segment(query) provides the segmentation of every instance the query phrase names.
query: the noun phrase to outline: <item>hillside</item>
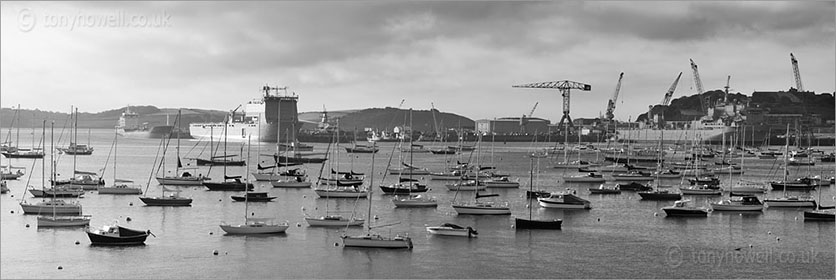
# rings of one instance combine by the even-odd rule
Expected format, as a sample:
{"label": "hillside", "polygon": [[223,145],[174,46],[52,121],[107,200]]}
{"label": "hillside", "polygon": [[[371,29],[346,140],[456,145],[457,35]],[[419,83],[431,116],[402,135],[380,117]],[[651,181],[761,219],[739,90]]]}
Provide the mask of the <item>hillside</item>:
{"label": "hillside", "polygon": [[[361,110],[344,115],[340,119],[340,126],[341,130],[346,130],[370,128],[376,130],[385,130],[390,131],[397,126],[410,126],[409,110],[388,107],[386,108],[374,108]],[[471,119],[451,113],[445,113],[434,109],[430,110],[412,110],[412,126],[415,131],[432,132],[436,129],[434,124],[433,111],[435,114],[435,122],[440,130],[450,129],[466,128],[473,128],[475,124]]]}
{"label": "hillside", "polygon": [[[359,110],[348,110],[328,112],[329,119],[334,120],[339,118],[341,130],[348,131],[356,129],[361,132],[364,128],[383,129],[390,131],[396,126],[408,125],[408,110],[402,110],[395,108],[374,108]],[[55,121],[56,127],[69,126],[69,112],[53,112],[25,109],[21,109],[19,127],[41,127],[41,120]],[[131,106],[131,110],[140,115],[141,122],[148,122],[150,126],[174,124],[178,109],[174,108],[159,108],[152,106]],[[96,113],[79,113],[79,128],[114,128],[125,108],[109,110]],[[198,109],[182,109],[183,128],[188,127],[189,123],[200,122],[218,122],[223,121],[226,111]],[[454,114],[436,111],[436,118],[440,128],[472,128],[475,124],[471,119]],[[428,110],[414,110],[413,115],[413,122],[416,130],[428,132],[434,131],[432,111]],[[2,108],[0,112],[0,127],[11,127],[16,109]],[[321,112],[305,112],[299,114],[299,120],[310,123],[319,123]]]}
{"label": "hillside", "polygon": [[[21,109],[19,127],[41,127],[41,120],[47,120],[47,124],[54,120],[57,127],[69,126],[69,112],[54,112],[37,110]],[[96,113],[89,113],[79,112],[79,117],[78,124],[79,128],[114,128],[116,125],[121,114],[125,111],[125,107]],[[139,114],[143,122],[147,122],[152,126],[165,125],[167,122],[173,126],[176,117],[178,109],[174,108],[159,108],[152,106],[131,106],[131,110]],[[225,111],[197,109],[182,109],[182,113],[183,127],[187,127],[189,123],[195,122],[222,121],[226,113]],[[16,110],[11,108],[2,108],[0,111],[0,126],[5,127],[11,127]]]}

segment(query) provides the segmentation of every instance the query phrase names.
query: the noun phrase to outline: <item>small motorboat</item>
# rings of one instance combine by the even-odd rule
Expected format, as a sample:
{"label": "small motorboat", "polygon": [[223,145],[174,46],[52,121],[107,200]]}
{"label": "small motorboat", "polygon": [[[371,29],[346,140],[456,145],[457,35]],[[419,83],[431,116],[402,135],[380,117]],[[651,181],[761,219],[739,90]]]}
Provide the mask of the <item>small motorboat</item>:
{"label": "small motorboat", "polygon": [[707,217],[709,210],[704,207],[697,207],[692,205],[690,200],[676,200],[673,206],[663,207],[662,210],[666,212],[667,217]]}
{"label": "small motorboat", "polygon": [[591,209],[591,202],[585,199],[583,199],[575,195],[575,191],[567,191],[565,192],[552,193],[549,197],[545,198],[542,197],[537,199],[540,206],[547,208],[577,209]]}
{"label": "small motorboat", "polygon": [[135,230],[116,225],[106,225],[99,229],[95,229],[88,227],[85,230],[93,246],[94,245],[117,246],[134,245],[143,245],[148,235],[152,235],[151,230],[143,231]]}
{"label": "small motorboat", "polygon": [[470,226],[464,227],[455,224],[449,223],[445,223],[440,226],[429,226],[425,228],[429,233],[434,235],[455,236],[465,237],[472,238],[478,236],[478,232]]}
{"label": "small motorboat", "polygon": [[606,180],[601,174],[597,174],[593,172],[589,172],[589,173],[582,175],[568,176],[564,176],[563,178],[565,182],[575,182],[596,183],[601,183],[606,181]]}
{"label": "small motorboat", "polygon": [[629,182],[631,183],[623,184],[616,184],[616,188],[617,186],[620,190],[629,191],[648,191],[654,189],[650,186],[645,184],[643,184],[636,182]]}
{"label": "small motorboat", "polygon": [[620,194],[621,190],[619,186],[617,185],[613,187],[606,187],[606,186],[602,184],[597,188],[589,188],[590,193],[593,194]]}
{"label": "small motorboat", "polygon": [[244,202],[242,201],[255,202],[267,202],[271,201],[277,197],[272,196],[268,196],[268,192],[248,192],[247,191],[246,196],[242,196],[234,195],[230,197],[235,201]]}
{"label": "small motorboat", "polygon": [[764,207],[763,203],[755,196],[748,195],[735,198],[736,197],[730,197],[730,199],[721,201],[718,203],[711,203],[710,205],[713,211],[762,211]]}

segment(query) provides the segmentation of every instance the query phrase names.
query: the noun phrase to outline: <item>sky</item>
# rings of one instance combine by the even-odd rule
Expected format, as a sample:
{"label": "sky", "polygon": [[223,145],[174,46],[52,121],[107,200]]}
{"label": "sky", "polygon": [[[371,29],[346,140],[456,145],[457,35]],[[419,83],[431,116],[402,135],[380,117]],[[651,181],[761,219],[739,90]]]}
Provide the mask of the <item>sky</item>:
{"label": "sky", "polygon": [[71,104],[86,112],[98,112],[133,105],[229,110],[260,96],[262,85],[287,86],[299,96],[298,112],[393,107],[424,109],[432,107],[474,119],[527,116],[537,102],[534,116],[559,122],[563,108],[559,91],[551,89],[520,89],[511,85],[567,80],[593,85],[591,92],[572,91],[570,115],[574,118],[595,118],[606,111],[607,100],[613,96],[619,73],[625,72],[616,106],[615,119],[630,120],[660,101],[680,71],[684,73],[673,98],[696,93],[689,58],[697,62],[704,90],[723,89],[730,74],[731,91],[750,95],[754,91],[786,90],[795,85],[789,53],[798,58],[804,89],[819,92],[833,92],[836,86],[836,11],[834,1],[557,1],[553,2],[493,1],[331,1],[221,2],[0,2],[0,105],[52,111],[69,111]]}

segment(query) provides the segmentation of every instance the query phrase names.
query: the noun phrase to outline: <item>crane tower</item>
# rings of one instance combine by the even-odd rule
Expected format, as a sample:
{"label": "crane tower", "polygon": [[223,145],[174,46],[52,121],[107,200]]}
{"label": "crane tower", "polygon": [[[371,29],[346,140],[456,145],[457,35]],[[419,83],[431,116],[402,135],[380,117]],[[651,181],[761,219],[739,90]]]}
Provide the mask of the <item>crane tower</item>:
{"label": "crane tower", "polygon": [[797,60],[792,53],[790,53],[792,66],[797,89],[800,93],[804,91]]}
{"label": "crane tower", "polygon": [[614,117],[614,112],[619,93],[621,86],[622,79],[624,74],[625,73],[621,72],[612,98],[608,101],[607,110],[605,115],[608,121],[612,121]]}
{"label": "crane tower", "polygon": [[561,80],[563,81],[558,81],[534,83],[511,86],[514,88],[535,88],[556,89],[560,90],[563,100],[563,115],[559,123],[559,127],[565,124],[569,127],[574,128],[571,118],[569,115],[570,109],[570,89],[578,89],[584,91],[591,91],[591,85],[567,80]]}
{"label": "crane tower", "polygon": [[703,98],[702,94],[704,93],[702,83],[699,75],[698,68],[694,61],[691,59],[689,59],[694,76],[695,85],[697,88],[697,94],[700,100],[702,112],[707,112],[708,110],[708,104],[707,97]]}

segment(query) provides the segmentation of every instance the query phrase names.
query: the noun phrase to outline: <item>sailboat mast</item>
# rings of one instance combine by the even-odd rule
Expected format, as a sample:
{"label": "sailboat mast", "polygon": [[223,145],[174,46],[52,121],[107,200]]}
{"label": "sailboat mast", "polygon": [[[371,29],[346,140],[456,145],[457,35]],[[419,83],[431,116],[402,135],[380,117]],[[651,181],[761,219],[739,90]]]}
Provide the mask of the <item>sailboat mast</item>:
{"label": "sailboat mast", "polygon": [[411,193],[412,176],[413,170],[412,171],[413,161],[413,156],[414,152],[413,147],[413,134],[414,136],[413,129],[413,112],[411,107],[409,112],[410,116],[410,144],[409,148],[410,154],[410,171],[409,173],[410,185],[409,189]]}
{"label": "sailboat mast", "polygon": [[[246,167],[244,184],[245,192],[245,202],[244,221],[246,225],[246,223],[248,216],[248,209],[249,177],[249,170],[250,164],[247,162]],[[247,148],[247,161],[250,161],[251,135],[248,135]]]}
{"label": "sailboat mast", "polygon": [[529,201],[528,205],[529,211],[529,220],[533,219],[532,218],[532,212],[531,199],[530,197],[533,195],[533,173],[534,163],[534,159],[532,156],[530,159],[530,182]]}
{"label": "sailboat mast", "polygon": [[784,158],[783,161],[784,169],[783,184],[784,182],[783,191],[783,196],[786,197],[787,182],[788,176],[788,172],[787,159],[789,152],[788,150],[790,137],[789,132],[789,124],[788,122],[786,130]]}
{"label": "sailboat mast", "polygon": [[[45,184],[43,178],[45,178],[45,163],[42,159],[42,189]],[[45,135],[45,126],[46,120],[43,120],[42,133],[42,143],[43,143]],[[53,207],[54,209],[54,206]]]}
{"label": "sailboat mast", "polygon": [[[119,133],[115,132],[114,139],[114,164],[113,168],[114,178],[114,185],[116,185],[116,180],[118,179],[117,174],[117,166],[116,161],[117,157],[118,145],[118,134]],[[179,154],[178,156],[178,162],[179,160]]]}
{"label": "sailboat mast", "polygon": [[[180,143],[181,121],[181,109],[178,109],[178,114],[175,120],[177,124],[177,138],[176,155],[177,161],[178,163],[176,167],[176,172],[175,176],[179,176],[180,172]],[[167,116],[167,122],[168,120],[168,114]]]}
{"label": "sailboat mast", "polygon": [[[78,118],[78,111],[76,107],[75,109],[75,117],[73,135],[73,141],[71,141],[71,146],[73,143],[77,143],[77,138]],[[73,178],[75,178],[76,174],[77,154],[78,153],[73,153]]]}
{"label": "sailboat mast", "polygon": [[375,154],[377,153],[372,153],[371,171],[370,178],[370,183],[367,189],[368,202],[368,211],[365,226],[367,232],[370,232],[371,227],[370,225],[372,218],[371,214],[373,197],[372,196],[373,188],[373,184],[374,180],[373,179],[375,163]]}

